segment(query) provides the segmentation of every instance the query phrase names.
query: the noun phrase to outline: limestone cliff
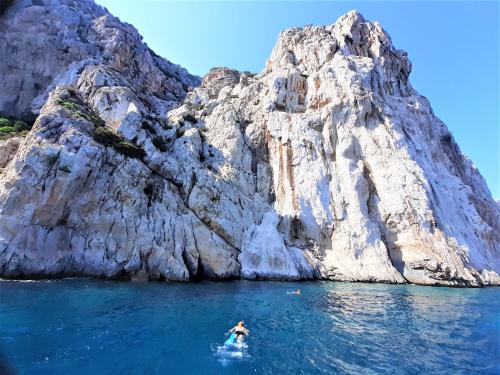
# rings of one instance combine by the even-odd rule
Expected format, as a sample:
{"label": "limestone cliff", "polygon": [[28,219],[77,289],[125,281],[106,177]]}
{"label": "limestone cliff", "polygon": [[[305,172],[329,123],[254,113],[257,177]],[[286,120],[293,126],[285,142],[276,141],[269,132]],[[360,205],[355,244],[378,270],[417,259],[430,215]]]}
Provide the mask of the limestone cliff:
{"label": "limestone cliff", "polygon": [[0,113],[21,116],[30,111],[39,115],[28,136],[0,142],[0,275],[7,278],[81,276],[186,280],[196,278],[235,278],[328,279],[470,286],[500,284],[500,209],[474,165],[463,155],[445,125],[435,117],[427,100],[416,92],[409,83],[411,65],[405,53],[394,48],[388,35],[377,23],[368,22],[357,12],[349,12],[331,26],[292,29],[282,32],[265,68],[259,75],[216,67],[200,81],[182,68],[154,55],[131,25],[124,24],[90,1],[43,0],[14,2],[0,18],[0,81],[5,89],[0,94]]}

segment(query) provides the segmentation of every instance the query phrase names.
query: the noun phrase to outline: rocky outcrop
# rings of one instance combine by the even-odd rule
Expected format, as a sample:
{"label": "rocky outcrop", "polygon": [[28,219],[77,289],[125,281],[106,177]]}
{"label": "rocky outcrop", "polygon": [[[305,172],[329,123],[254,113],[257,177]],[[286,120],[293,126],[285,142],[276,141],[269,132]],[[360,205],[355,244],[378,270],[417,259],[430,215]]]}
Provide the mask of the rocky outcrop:
{"label": "rocky outcrop", "polygon": [[[99,277],[122,277],[183,280],[198,274],[215,278],[235,277],[239,274],[236,250],[208,228],[186,207],[175,185],[148,166],[147,157],[135,152],[139,148],[127,142],[110,130],[109,135],[117,137],[119,142],[105,142],[97,136],[97,130],[104,127],[65,107],[60,103],[79,103],[71,89],[61,88],[55,90],[43,108],[31,135],[20,143],[17,153],[3,172],[0,196],[2,201],[0,228],[3,246],[1,255],[2,275],[6,277],[25,277],[75,275],[87,275]],[[92,117],[91,111],[82,104],[79,111]]]}
{"label": "rocky outcrop", "polygon": [[[0,77],[8,89],[0,95],[0,110],[18,115],[26,111],[40,112],[29,136],[0,142],[0,276],[13,278],[34,277],[84,276],[184,280],[199,278],[302,279],[307,278],[469,286],[500,284],[500,210],[475,166],[463,155],[443,123],[435,117],[427,100],[415,92],[408,81],[411,65],[405,53],[394,48],[387,33],[376,23],[367,22],[357,11],[348,13],[331,26],[284,30],[264,70],[259,75],[214,67],[197,87],[199,80],[150,51],[135,30],[89,1],[15,2],[0,20],[1,42],[27,60],[35,39],[18,32],[23,29],[43,34],[44,51],[54,52],[65,43],[70,46],[68,55],[51,67],[45,54],[35,66],[25,65]],[[32,21],[34,11],[54,18],[47,31]],[[38,85],[24,92],[23,76]],[[81,26],[65,27],[69,22],[54,22],[58,17]]]}
{"label": "rocky outcrop", "polygon": [[133,26],[121,22],[91,0],[78,1],[74,0],[20,0],[12,2],[0,19],[0,49],[2,58],[0,74],[0,86],[2,90],[0,97],[0,109],[2,113],[19,117],[25,116],[32,112],[37,113],[46,101],[49,93],[58,85],[75,85],[83,71],[92,77],[93,90],[99,90],[108,87],[127,89],[138,95],[150,113],[164,116],[167,111],[185,96],[188,89],[199,84],[199,79],[191,75],[183,68],[159,57],[142,42],[142,38]]}

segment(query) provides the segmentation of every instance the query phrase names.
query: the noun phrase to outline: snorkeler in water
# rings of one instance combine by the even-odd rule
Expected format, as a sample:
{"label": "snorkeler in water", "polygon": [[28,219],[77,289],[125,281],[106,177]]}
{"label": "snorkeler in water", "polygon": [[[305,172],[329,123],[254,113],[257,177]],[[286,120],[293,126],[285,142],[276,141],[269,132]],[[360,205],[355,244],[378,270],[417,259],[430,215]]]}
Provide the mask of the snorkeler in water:
{"label": "snorkeler in water", "polygon": [[249,334],[250,331],[245,327],[244,321],[240,321],[237,325],[229,330],[229,333],[233,333],[236,335],[236,339],[238,343],[242,343],[244,341],[244,337]]}
{"label": "snorkeler in water", "polygon": [[296,295],[301,295],[301,291],[299,287],[297,290],[292,293]]}

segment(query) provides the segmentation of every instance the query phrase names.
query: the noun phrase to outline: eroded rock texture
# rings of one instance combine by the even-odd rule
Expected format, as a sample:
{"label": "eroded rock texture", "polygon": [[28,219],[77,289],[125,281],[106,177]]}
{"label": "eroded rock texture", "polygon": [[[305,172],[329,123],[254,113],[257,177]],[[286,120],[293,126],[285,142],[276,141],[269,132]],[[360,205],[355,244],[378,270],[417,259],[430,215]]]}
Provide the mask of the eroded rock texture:
{"label": "eroded rock texture", "polygon": [[[264,70],[259,75],[216,67],[200,80],[150,51],[135,30],[89,1],[16,1],[0,19],[0,82],[6,87],[0,94],[0,110],[18,115],[30,110],[40,114],[29,136],[0,142],[0,275],[4,277],[57,277],[65,275],[182,280],[197,278],[261,278],[300,279],[309,278],[448,285],[487,285],[500,283],[500,210],[476,168],[461,152],[444,124],[434,116],[428,101],[416,92],[407,81],[412,67],[405,53],[394,48],[388,35],[377,23],[368,22],[357,12],[349,12],[331,26],[287,30],[281,34]],[[52,22],[36,23],[41,15]],[[14,69],[12,59],[23,60]]]}

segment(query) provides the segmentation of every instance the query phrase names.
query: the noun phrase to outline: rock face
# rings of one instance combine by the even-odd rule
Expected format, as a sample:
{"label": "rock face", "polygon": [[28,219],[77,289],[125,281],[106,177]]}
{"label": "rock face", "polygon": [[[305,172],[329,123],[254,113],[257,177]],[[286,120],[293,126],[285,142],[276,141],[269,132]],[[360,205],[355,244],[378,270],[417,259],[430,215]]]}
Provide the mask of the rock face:
{"label": "rock face", "polygon": [[115,99],[110,91],[120,91],[120,97],[125,97],[131,92],[140,98],[150,114],[164,116],[166,111],[183,99],[188,89],[199,84],[198,78],[188,74],[186,70],[156,55],[142,42],[142,38],[132,25],[122,23],[101,7],[89,0],[19,0],[13,2],[0,19],[0,49],[2,58],[0,76],[0,86],[2,90],[0,97],[0,110],[7,115],[23,116],[28,112],[38,113],[41,107],[46,101],[49,93],[59,84],[74,85],[83,74],[88,77],[89,88],[95,91],[101,91],[99,97],[111,95],[111,100]]}
{"label": "rock face", "polygon": [[0,19],[0,81],[5,89],[0,94],[0,111],[19,116],[30,111],[39,115],[29,136],[0,142],[0,276],[9,278],[79,276],[179,280],[198,278],[301,279],[307,278],[467,286],[500,284],[500,209],[474,165],[461,152],[445,125],[435,117],[427,100],[416,92],[407,81],[412,67],[405,53],[394,48],[388,35],[377,23],[366,22],[358,12],[349,12],[331,26],[293,29],[282,32],[265,68],[259,75],[216,67],[201,80],[151,52],[134,29],[90,1],[50,0],[15,2]]}

